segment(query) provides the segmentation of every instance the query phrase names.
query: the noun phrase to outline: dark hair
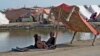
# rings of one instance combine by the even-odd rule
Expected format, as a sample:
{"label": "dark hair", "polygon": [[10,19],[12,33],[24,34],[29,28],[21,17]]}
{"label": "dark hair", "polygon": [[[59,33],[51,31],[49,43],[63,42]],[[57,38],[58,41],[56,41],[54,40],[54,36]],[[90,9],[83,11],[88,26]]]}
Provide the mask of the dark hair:
{"label": "dark hair", "polygon": [[34,34],[35,43],[37,43],[38,39],[38,34]]}
{"label": "dark hair", "polygon": [[98,12],[93,13],[96,15],[97,13]]}
{"label": "dark hair", "polygon": [[34,34],[34,37],[38,37],[38,34]]}
{"label": "dark hair", "polygon": [[54,36],[54,32],[50,32],[50,36]]}
{"label": "dark hair", "polygon": [[37,49],[37,44],[38,38],[38,34],[34,34],[35,45],[34,45]]}

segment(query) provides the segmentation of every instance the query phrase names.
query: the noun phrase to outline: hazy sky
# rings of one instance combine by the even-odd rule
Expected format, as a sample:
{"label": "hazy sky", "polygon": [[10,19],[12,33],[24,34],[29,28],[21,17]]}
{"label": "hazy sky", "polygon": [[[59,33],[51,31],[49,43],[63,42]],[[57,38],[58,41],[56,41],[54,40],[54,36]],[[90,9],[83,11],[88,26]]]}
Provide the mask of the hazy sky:
{"label": "hazy sky", "polygon": [[63,3],[75,5],[95,5],[93,4],[99,5],[100,4],[100,0],[0,0],[0,10],[8,8],[19,8],[24,6],[25,5],[27,7],[32,7],[37,5],[38,6],[46,7],[49,6],[55,6],[60,4]]}

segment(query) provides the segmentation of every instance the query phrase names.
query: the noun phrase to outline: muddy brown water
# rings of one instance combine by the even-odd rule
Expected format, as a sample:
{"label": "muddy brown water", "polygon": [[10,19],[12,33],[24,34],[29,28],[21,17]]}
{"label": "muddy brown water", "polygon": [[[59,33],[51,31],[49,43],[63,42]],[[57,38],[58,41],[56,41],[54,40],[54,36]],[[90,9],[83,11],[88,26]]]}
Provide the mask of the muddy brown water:
{"label": "muddy brown water", "polygon": [[[47,41],[49,37],[49,33],[50,31],[54,31],[55,30],[45,29],[36,29],[34,30],[13,30],[7,31],[9,30],[4,31],[0,31],[0,52],[5,52],[11,50],[11,48],[15,48],[16,46],[21,47],[25,47],[33,44],[34,46],[34,40],[33,36],[36,32],[37,33],[43,38],[41,39]],[[65,30],[61,30],[57,32],[59,33],[58,34],[56,44],[60,44],[63,43],[70,42],[70,41],[72,37],[73,33]],[[81,35],[81,38],[76,38],[76,40],[85,40],[92,39],[93,38],[93,34],[89,33],[81,33],[83,34],[78,34],[77,37],[80,37]]]}

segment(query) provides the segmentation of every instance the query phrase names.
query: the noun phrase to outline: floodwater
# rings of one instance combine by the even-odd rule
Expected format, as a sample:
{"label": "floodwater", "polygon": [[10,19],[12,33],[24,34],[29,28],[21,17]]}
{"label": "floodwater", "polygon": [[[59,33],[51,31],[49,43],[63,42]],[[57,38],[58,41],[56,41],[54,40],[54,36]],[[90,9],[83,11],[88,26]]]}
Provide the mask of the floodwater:
{"label": "floodwater", "polygon": [[[34,30],[16,30],[4,31],[0,31],[0,52],[5,52],[11,50],[11,48],[15,48],[16,46],[20,47],[24,47],[34,44],[34,40],[33,36],[36,32],[37,33],[43,38],[41,39],[47,41],[47,40],[49,37],[49,33],[50,31],[54,31],[55,30],[45,29],[36,29]],[[73,33],[69,31],[64,30],[60,30],[59,32],[58,30],[57,41],[56,39],[56,44],[67,43],[65,42],[70,42],[71,39],[73,35]],[[78,34],[76,35],[77,37],[75,40],[84,40],[93,39],[93,34],[89,33],[81,33],[83,34]],[[81,38],[78,37],[80,37],[81,35]]]}

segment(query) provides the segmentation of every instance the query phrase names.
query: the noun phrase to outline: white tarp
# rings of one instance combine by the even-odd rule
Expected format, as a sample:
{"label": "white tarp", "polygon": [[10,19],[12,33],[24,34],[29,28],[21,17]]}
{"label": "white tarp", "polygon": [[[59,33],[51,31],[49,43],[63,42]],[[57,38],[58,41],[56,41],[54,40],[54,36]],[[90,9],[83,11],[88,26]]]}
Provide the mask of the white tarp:
{"label": "white tarp", "polygon": [[[81,14],[83,16],[91,21],[92,21],[94,20],[90,19],[90,15],[91,17],[92,13],[97,12],[97,21],[100,22],[100,7],[99,9],[98,5],[92,5],[88,6],[89,8],[90,9],[86,9],[84,6],[77,6],[81,9],[79,11]],[[92,12],[88,11],[91,10],[92,10]]]}
{"label": "white tarp", "polygon": [[100,7],[99,9],[98,5],[91,5],[91,9],[95,12],[97,12],[97,16],[100,12]]}
{"label": "white tarp", "polygon": [[80,12],[85,18],[90,19],[90,16],[93,14],[87,10],[84,6],[77,6],[81,9],[79,10]]}
{"label": "white tarp", "polygon": [[4,14],[0,12],[0,25],[5,24],[9,24],[9,20],[6,18],[5,14]]}

